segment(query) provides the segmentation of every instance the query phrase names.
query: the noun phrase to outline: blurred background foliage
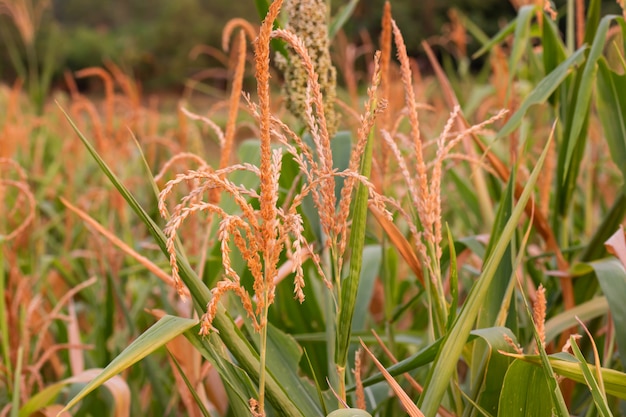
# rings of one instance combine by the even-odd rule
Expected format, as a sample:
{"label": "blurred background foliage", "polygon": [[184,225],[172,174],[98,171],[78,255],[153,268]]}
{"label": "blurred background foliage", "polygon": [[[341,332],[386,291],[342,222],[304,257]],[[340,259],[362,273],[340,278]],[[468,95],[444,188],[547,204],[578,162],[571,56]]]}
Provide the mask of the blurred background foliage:
{"label": "blurred background foliage", "polygon": [[[43,0],[47,4],[35,41],[37,54],[41,56],[38,66],[49,61],[52,87],[63,87],[63,71],[73,71],[92,66],[101,66],[103,62],[110,60],[138,79],[147,91],[179,90],[189,76],[204,68],[220,65],[217,59],[204,55],[192,60],[189,54],[194,46],[202,44],[219,48],[223,26],[231,18],[242,17],[258,24],[259,18],[253,1],[172,0],[113,0],[106,2],[95,0]],[[448,11],[452,8],[458,9],[490,37],[516,14],[512,2],[500,0],[391,0],[394,15],[404,35],[410,53],[416,56],[420,54],[420,42],[424,39],[441,35],[449,19]],[[380,29],[380,19],[384,0],[360,1],[344,30],[347,39],[351,42],[362,42],[361,34],[367,33],[375,42]],[[9,46],[12,42],[17,52],[26,50],[18,43],[21,39],[9,16],[0,13],[0,81],[13,83],[19,74]],[[477,41],[469,37],[468,52],[475,51],[479,46]],[[334,10],[348,1],[331,1]],[[616,7],[614,0],[606,0],[606,8]],[[22,60],[26,66],[27,57],[23,55]],[[565,1],[556,1],[557,8]],[[7,0],[16,3],[24,0]],[[43,1],[32,0],[37,5]],[[80,85],[85,90],[90,85]]]}

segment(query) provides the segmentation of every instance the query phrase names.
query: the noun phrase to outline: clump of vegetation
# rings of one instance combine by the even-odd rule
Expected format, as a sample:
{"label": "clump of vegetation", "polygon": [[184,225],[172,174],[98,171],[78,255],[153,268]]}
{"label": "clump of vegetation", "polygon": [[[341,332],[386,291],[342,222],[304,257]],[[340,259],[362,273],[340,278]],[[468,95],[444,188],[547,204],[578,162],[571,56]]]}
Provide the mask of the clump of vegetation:
{"label": "clump of vegetation", "polygon": [[[115,64],[84,69],[66,78],[71,93],[45,105],[43,118],[20,93],[21,85],[0,92],[7,111],[2,121],[0,157],[0,269],[0,347],[2,354],[0,394],[7,415],[93,414],[93,409],[115,414],[301,416],[378,415],[444,416],[481,415],[502,416],[593,414],[621,415],[626,393],[626,316],[622,299],[626,289],[626,253],[624,180],[626,156],[624,98],[624,17],[600,14],[600,1],[591,1],[584,15],[579,3],[569,5],[581,18],[569,20],[563,41],[549,3],[518,5],[518,17],[491,40],[472,29],[485,43],[477,55],[488,55],[485,72],[470,76],[464,67],[443,69],[429,43],[422,44],[433,75],[423,75],[410,57],[390,4],[385,4],[379,44],[368,49],[366,71],[358,74],[354,49],[337,39],[335,67],[350,84],[333,86],[328,39],[349,16],[355,2],[311,30],[302,30],[293,13],[282,14],[283,0],[256,2],[265,18],[259,27],[237,18],[226,25],[223,40],[231,95],[204,108],[196,100],[204,74],[199,74],[175,113],[159,112],[157,98],[145,99],[138,84]],[[468,62],[464,21],[456,14],[447,36],[461,62]],[[104,99],[98,103],[80,94],[74,80],[88,77],[103,83]],[[256,94],[245,92],[246,67],[254,74]],[[285,70],[285,89],[271,75]],[[195,52],[216,52],[200,46]]]}

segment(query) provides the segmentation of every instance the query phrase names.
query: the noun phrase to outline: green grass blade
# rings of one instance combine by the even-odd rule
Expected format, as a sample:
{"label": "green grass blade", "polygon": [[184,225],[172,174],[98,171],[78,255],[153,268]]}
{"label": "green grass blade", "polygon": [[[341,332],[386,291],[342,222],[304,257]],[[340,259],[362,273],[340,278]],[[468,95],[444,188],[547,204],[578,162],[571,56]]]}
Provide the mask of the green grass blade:
{"label": "green grass blade", "polygon": [[[344,279],[341,285],[341,298],[339,306],[340,310],[338,316],[336,330],[335,364],[340,368],[345,368],[346,364],[352,331],[352,322],[356,304],[363,261],[363,252],[365,237],[368,206],[368,189],[365,185],[357,183],[353,206],[352,223],[349,240],[351,251],[350,263],[348,276]],[[371,133],[368,138],[360,168],[361,174],[369,179],[372,164],[373,142],[373,137]]]}
{"label": "green grass blade", "polygon": [[[11,362],[11,349],[9,339],[9,320],[8,315],[9,311],[6,302],[6,286],[9,280],[8,275],[5,271],[5,247],[4,249],[5,243],[0,239],[0,334],[1,338],[0,343],[0,349],[2,365],[4,368],[3,372],[7,382],[7,388],[9,391],[13,390],[13,384],[12,380],[13,376],[13,365]],[[5,219],[0,219],[0,225],[4,226]]]}
{"label": "green grass blade", "polygon": [[360,0],[352,0],[347,4],[341,6],[339,10],[330,23],[328,29],[328,37],[332,40],[338,32],[348,20],[352,14],[359,1]]}
{"label": "green grass blade", "polygon": [[592,397],[600,416],[603,417],[612,417],[612,413],[609,409],[604,393],[593,374],[577,344],[576,340],[572,335],[570,337],[571,346],[575,356],[580,363],[581,370],[586,383],[591,393]]}
{"label": "green grass blade", "polygon": [[486,43],[476,52],[472,55],[472,59],[477,59],[495,46],[501,44],[508,36],[514,32],[517,24],[517,18],[509,23],[496,34],[490,41]]}
{"label": "green grass blade", "polygon": [[542,30],[542,38],[544,71],[547,74],[551,72],[561,63],[566,59],[566,49],[555,23],[545,15]]}
{"label": "green grass blade", "polygon": [[458,274],[456,253],[452,233],[449,227],[448,223],[446,223],[446,229],[448,240],[449,265],[450,275],[450,293],[451,299],[448,316],[448,324],[446,327],[449,329],[456,319],[458,306]]}
{"label": "green grass blade", "polygon": [[526,98],[522,103],[519,108],[511,117],[498,133],[496,139],[504,137],[510,134],[518,127],[529,108],[534,105],[544,103],[567,77],[574,68],[580,65],[584,61],[586,48],[584,47],[578,50],[554,69],[553,71],[540,81],[530,94]]}
{"label": "green grass blade", "polygon": [[597,87],[597,99],[598,115],[601,121],[612,158],[621,171],[623,179],[626,179],[626,141],[626,98],[623,92],[626,91],[626,75],[614,73],[609,67],[605,59],[601,58],[598,62]]}
{"label": "green grass blade", "polygon": [[509,67],[511,70],[509,73],[509,81],[507,89],[510,91],[510,89],[513,84],[513,78],[517,72],[513,69],[517,69],[524,53],[530,43],[530,27],[531,21],[536,11],[537,7],[533,5],[527,5],[520,8],[516,20],[516,24],[513,39],[513,43],[510,55],[509,63]]}
{"label": "green grass blade", "polygon": [[602,10],[602,0],[591,0],[587,7],[587,14],[585,24],[585,28],[584,43],[591,44],[596,37],[601,14]]}
{"label": "green grass blade", "polygon": [[10,417],[18,417],[19,413],[19,407],[21,399],[21,390],[22,386],[20,382],[22,375],[22,371],[24,360],[24,351],[23,346],[19,346],[17,350],[17,354],[15,370],[13,385],[13,391],[11,394],[12,399],[11,404],[12,403]]}
{"label": "green grass blade", "polygon": [[[571,127],[568,135],[564,143],[566,153],[563,168],[563,179],[570,177],[576,177],[578,168],[580,165],[580,160],[573,160],[574,152],[577,147],[580,146],[579,141],[584,139],[587,135],[581,134],[583,127],[587,122],[591,100],[592,91],[596,80],[597,66],[598,61],[603,51],[607,33],[611,23],[617,16],[609,15],[604,17],[601,21],[594,39],[585,65],[577,92],[575,104],[571,120]],[[575,169],[575,172],[568,176],[570,169]],[[579,157],[582,158],[582,152]]]}
{"label": "green grass blade", "polygon": [[185,374],[183,370],[173,354],[168,350],[169,356],[175,366],[177,371],[183,380],[186,386],[189,390],[197,404],[198,408],[204,417],[211,417],[211,413],[208,410],[204,405],[199,395],[193,385],[189,380]]}
{"label": "green grass blade", "polygon": [[522,193],[492,252],[485,262],[483,272],[472,288],[460,313],[453,327],[445,337],[443,344],[430,371],[422,394],[418,403],[419,407],[427,417],[435,415],[442,399],[449,385],[450,380],[457,367],[457,363],[475,321],[484,302],[498,267],[509,243],[513,236],[526,205],[532,193],[536,182],[546,157],[548,148],[552,138],[550,136],[535,167],[532,172]]}
{"label": "green grass blade", "polygon": [[454,10],[457,14],[460,21],[470,35],[479,43],[483,45],[487,44],[490,40],[488,36],[480,26],[472,21],[461,9],[455,8]]}
{"label": "green grass blade", "polygon": [[135,340],[122,352],[93,380],[88,384],[65,406],[61,412],[68,410],[109,379],[142,359],[177,336],[182,334],[198,324],[197,320],[183,318],[171,316],[165,316]]}

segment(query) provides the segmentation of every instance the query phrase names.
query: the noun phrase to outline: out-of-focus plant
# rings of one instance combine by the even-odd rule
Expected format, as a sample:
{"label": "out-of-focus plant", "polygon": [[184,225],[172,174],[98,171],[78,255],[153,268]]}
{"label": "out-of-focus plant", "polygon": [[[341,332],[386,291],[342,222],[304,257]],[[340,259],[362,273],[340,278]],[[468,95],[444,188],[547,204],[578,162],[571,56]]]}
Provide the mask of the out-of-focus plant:
{"label": "out-of-focus plant", "polygon": [[13,24],[12,28],[5,25],[0,25],[0,33],[7,47],[12,65],[18,76],[25,81],[30,98],[35,105],[38,112],[43,111],[44,101],[46,100],[56,65],[55,56],[58,46],[56,41],[58,33],[56,27],[49,17],[50,2],[46,0],[1,0],[0,5],[0,15],[3,15]]}

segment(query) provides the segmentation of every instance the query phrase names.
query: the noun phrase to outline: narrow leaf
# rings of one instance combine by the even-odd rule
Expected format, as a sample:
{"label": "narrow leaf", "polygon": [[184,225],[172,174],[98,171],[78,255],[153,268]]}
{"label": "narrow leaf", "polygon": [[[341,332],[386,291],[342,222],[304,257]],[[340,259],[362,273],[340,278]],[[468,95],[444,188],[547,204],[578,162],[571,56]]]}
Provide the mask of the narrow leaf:
{"label": "narrow leaf", "polygon": [[626,148],[626,98],[623,93],[626,89],[626,75],[621,75],[614,72],[610,69],[605,59],[601,58],[598,62],[597,87],[597,99],[598,115],[601,121],[612,159],[620,169],[622,174],[622,178],[626,179]]}
{"label": "narrow leaf", "polygon": [[359,0],[350,0],[349,3],[341,7],[337,13],[332,19],[329,25],[328,31],[328,35],[329,39],[333,39],[337,33],[349,19],[358,3]]}
{"label": "narrow leaf", "polygon": [[103,384],[109,379],[147,356],[177,336],[192,328],[198,324],[197,320],[183,318],[166,315],[135,340],[119,355],[94,379],[86,386],[63,408],[62,412],[68,410],[84,398],[91,392]]}
{"label": "narrow leaf", "polygon": [[585,57],[584,53],[586,49],[584,47],[579,49],[557,67],[553,71],[540,81],[530,94],[526,98],[522,103],[519,108],[511,117],[498,133],[496,137],[498,139],[506,136],[513,132],[518,127],[529,108],[534,105],[544,103],[567,77],[574,68],[578,66],[584,61]]}
{"label": "narrow leaf", "polygon": [[588,56],[582,75],[581,81],[579,85],[574,109],[571,120],[571,126],[568,137],[565,140],[566,151],[563,178],[567,178],[569,170],[572,165],[572,159],[575,149],[578,145],[578,141],[582,139],[581,131],[589,115],[589,110],[591,99],[592,89],[596,79],[597,63],[602,53],[604,46],[607,32],[611,23],[617,16],[612,15],[604,17],[600,23]]}
{"label": "narrow leaf", "polygon": [[600,416],[603,417],[612,417],[612,414],[609,409],[603,392],[586,361],[584,356],[580,350],[574,337],[570,336],[571,345],[575,356],[580,363],[581,370],[586,383],[591,393],[592,397]]}
{"label": "narrow leaf", "polygon": [[476,52],[472,55],[472,59],[477,59],[495,46],[501,43],[505,40],[507,36],[514,32],[517,24],[517,18],[509,23],[496,34],[490,41],[485,44]]}
{"label": "narrow leaf", "polygon": [[626,365],[626,304],[624,301],[624,294],[626,294],[626,271],[623,265],[616,258],[609,258],[588,263],[593,269],[604,294],[608,302],[612,317],[615,324],[615,336],[620,358],[623,366]]}
{"label": "narrow leaf", "polygon": [[[341,298],[339,306],[340,309],[337,320],[335,359],[335,364],[343,369],[346,365],[352,330],[352,322],[357,296],[363,260],[363,252],[365,237],[368,206],[368,188],[359,182],[356,187],[353,208],[352,223],[349,240],[349,246],[351,250],[350,266],[348,275],[341,284]],[[360,174],[366,177],[370,177],[373,149],[373,135],[369,134],[361,164]]]}

